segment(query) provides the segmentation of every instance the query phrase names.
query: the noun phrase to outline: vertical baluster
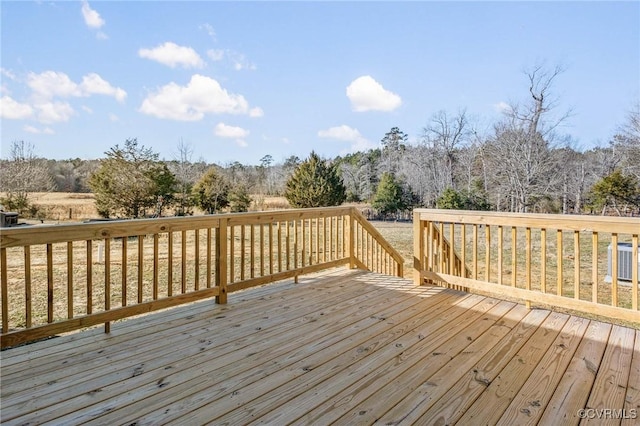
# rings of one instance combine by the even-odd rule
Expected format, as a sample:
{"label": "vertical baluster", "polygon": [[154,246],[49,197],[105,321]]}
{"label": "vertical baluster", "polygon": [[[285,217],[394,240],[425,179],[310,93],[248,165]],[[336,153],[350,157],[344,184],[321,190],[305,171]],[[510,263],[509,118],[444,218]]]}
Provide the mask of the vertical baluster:
{"label": "vertical baluster", "polygon": [[302,219],[301,223],[302,227],[301,232],[302,230],[302,245],[301,243],[302,249],[302,263],[301,261],[302,267],[306,267],[306,220]]}
{"label": "vertical baluster", "polygon": [[[531,247],[531,228],[527,227],[525,230],[525,240],[526,244],[525,253],[526,258],[525,263],[526,263],[525,280],[525,289],[529,291],[531,290],[531,262],[532,258]],[[525,303],[528,309],[532,308],[531,307],[531,302],[527,299]]]}
{"label": "vertical baluster", "polygon": [[540,232],[541,256],[540,263],[541,261],[541,280],[540,284],[542,293],[546,293],[546,257],[547,259],[546,242],[547,239],[546,234],[546,229],[542,228]]}
{"label": "vertical baluster", "polygon": [[557,295],[562,297],[563,289],[563,235],[562,230],[558,229],[557,232],[557,291]]}
{"label": "vertical baluster", "polygon": [[598,233],[594,231],[592,234],[592,302],[597,304],[598,298]]}
{"label": "vertical baluster", "polygon": [[490,225],[485,225],[485,281],[488,282],[490,281],[491,263],[491,229]]}
{"label": "vertical baluster", "polygon": [[[105,312],[110,311],[111,291],[111,239],[107,237],[104,241],[105,253],[104,278],[105,292],[104,296]],[[110,322],[105,322],[104,327],[105,333],[110,333]]]}
{"label": "vertical baluster", "polygon": [[152,296],[153,300],[158,300],[159,276],[159,236],[156,232],[153,235],[153,275],[152,292]]}
{"label": "vertical baluster", "polygon": [[241,281],[245,281],[245,274],[246,260],[245,262],[246,254],[246,246],[245,237],[246,239],[245,230],[245,225],[243,224],[240,228],[241,233],[240,237],[241,241],[241,245],[240,266],[240,277]]}
{"label": "vertical baluster", "polygon": [[181,233],[181,293],[184,294],[187,290],[186,285],[187,287],[187,234],[185,229]]}
{"label": "vertical baluster", "polygon": [[[25,306],[26,314],[25,312],[26,327],[29,328],[32,326],[32,290],[31,267],[31,253],[30,246],[24,246],[25,274]],[[4,277],[3,280],[3,290],[6,283],[6,264],[2,264],[2,269]],[[3,294],[3,306],[7,301],[7,295]],[[3,310],[3,320],[7,317]],[[5,256],[6,258],[6,251]]]}
{"label": "vertical baluster", "polygon": [[466,257],[466,224],[464,223],[462,224],[461,225],[461,270],[460,272],[462,277],[467,278]]}
{"label": "vertical baluster", "polygon": [[212,228],[207,228],[207,233],[206,256],[206,287],[211,288],[212,264]]}
{"label": "vertical baluster", "polygon": [[638,252],[638,235],[636,234],[632,236],[632,278],[631,282],[632,288],[632,309],[637,312],[638,309],[639,285],[638,281],[639,277]]}
{"label": "vertical baluster", "polygon": [[269,274],[272,275],[273,273],[273,223],[269,223]]}
{"label": "vertical baluster", "polygon": [[128,239],[125,235],[123,238],[122,236],[121,257],[121,291],[122,295],[121,302],[121,306],[127,306],[127,281],[128,247]]}
{"label": "vertical baluster", "polygon": [[[2,320],[2,333],[6,333],[9,331],[8,304],[8,284],[7,261],[7,249],[3,247],[4,248],[0,248],[0,293],[2,300],[1,306]],[[29,265],[25,265],[25,268],[30,267],[30,263]]]}
{"label": "vertical baluster", "polygon": [[427,242],[428,249],[426,250],[429,252],[428,261],[428,269],[431,273],[435,271],[435,260],[437,255],[436,251],[434,229],[434,225],[432,221],[428,221],[426,224],[428,233]]}
{"label": "vertical baluster", "polygon": [[265,270],[264,266],[265,254],[264,249],[265,245],[264,236],[264,224],[260,224],[260,255],[260,276],[264,276],[264,272]]}
{"label": "vertical baluster", "polygon": [[290,247],[291,249],[290,238],[291,238],[290,231],[290,223],[287,219],[287,221],[285,221],[286,230],[285,235],[285,249],[286,253],[285,270],[290,270],[290,260],[291,254]]}
{"label": "vertical baluster", "polygon": [[497,249],[498,251],[497,255],[498,257],[498,266],[497,264],[498,272],[498,284],[503,285],[503,226],[498,226],[498,245]]}
{"label": "vertical baluster", "polygon": [[74,314],[73,311],[74,294],[73,289],[73,244],[70,240],[67,244],[67,318],[72,319]]}
{"label": "vertical baluster", "polygon": [[579,300],[580,296],[580,232],[576,230],[574,233],[574,294],[574,298]]}
{"label": "vertical baluster", "polygon": [[327,250],[326,241],[326,217],[322,217],[322,224],[321,228],[322,230],[322,261],[324,264],[326,261],[326,248]]}
{"label": "vertical baluster", "polygon": [[277,246],[278,268],[278,272],[282,272],[283,263],[282,259],[283,255],[282,240],[282,222],[278,221],[277,230]]}
{"label": "vertical baluster", "polygon": [[512,226],[511,229],[511,244],[512,252],[511,257],[512,277],[512,281],[511,283],[512,287],[515,287],[517,283],[517,228]]}
{"label": "vertical baluster", "polygon": [[86,313],[91,315],[92,311],[92,296],[93,288],[92,290],[93,279],[93,275],[92,268],[93,264],[92,257],[93,250],[92,249],[92,240],[87,240],[86,243],[86,297]]}
{"label": "vertical baluster", "polygon": [[53,271],[53,245],[50,243],[46,244],[47,280],[47,322],[52,324],[54,315],[54,294]]}
{"label": "vertical baluster", "polygon": [[478,273],[478,226],[477,224],[473,224],[473,244],[472,248],[473,264],[473,279],[477,281]]}
{"label": "vertical baluster", "polygon": [[334,235],[334,223],[335,217],[331,216],[333,217],[330,217],[330,242],[329,240],[330,248],[330,260],[332,261],[336,259],[337,257],[337,242],[338,240],[337,235]]}
{"label": "vertical baluster", "polygon": [[250,228],[250,278],[254,278],[255,276],[255,225],[251,223]]}
{"label": "vertical baluster", "polygon": [[320,263],[320,219],[319,217],[315,219],[316,227],[315,243],[316,255],[316,263]]}
{"label": "vertical baluster", "polygon": [[229,283],[234,283],[235,279],[235,226],[230,224],[229,229],[229,258],[230,256],[229,265]]}
{"label": "vertical baluster", "polygon": [[450,244],[449,245],[449,269],[448,273],[455,276],[455,225],[452,221],[449,225]]}
{"label": "vertical baluster", "polygon": [[293,222],[294,230],[294,245],[293,249],[294,261],[294,269],[298,269],[298,255],[299,233],[299,222],[300,221],[296,220]]}
{"label": "vertical baluster", "polygon": [[440,221],[439,226],[439,250],[440,262],[438,268],[438,272],[442,273],[446,273],[446,252],[444,242],[444,223]]}
{"label": "vertical baluster", "polygon": [[199,290],[200,286],[200,229],[194,229],[194,249],[195,253],[194,258],[194,290]]}
{"label": "vertical baluster", "polygon": [[612,306],[618,306],[618,237],[617,233],[612,233],[611,241],[612,251],[611,283],[611,302]]}
{"label": "vertical baluster", "polygon": [[[171,231],[169,231],[168,236],[168,257],[167,264],[168,284],[167,293],[170,298],[173,294],[173,263],[174,241],[174,233]],[[210,262],[210,256],[209,259]]]}

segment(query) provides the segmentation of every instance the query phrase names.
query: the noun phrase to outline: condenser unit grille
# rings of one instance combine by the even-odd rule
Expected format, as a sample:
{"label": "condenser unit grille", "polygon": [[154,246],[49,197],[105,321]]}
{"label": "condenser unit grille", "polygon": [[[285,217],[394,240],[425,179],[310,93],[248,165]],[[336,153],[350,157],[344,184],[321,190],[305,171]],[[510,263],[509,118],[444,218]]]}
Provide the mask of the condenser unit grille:
{"label": "condenser unit grille", "polygon": [[[617,251],[618,255],[617,279],[624,281],[632,281],[632,266],[633,260],[632,243],[618,243]],[[612,246],[611,243],[608,247],[608,262],[607,275],[605,278],[605,282],[611,282],[612,274]],[[640,267],[640,257],[639,259],[639,269]]]}

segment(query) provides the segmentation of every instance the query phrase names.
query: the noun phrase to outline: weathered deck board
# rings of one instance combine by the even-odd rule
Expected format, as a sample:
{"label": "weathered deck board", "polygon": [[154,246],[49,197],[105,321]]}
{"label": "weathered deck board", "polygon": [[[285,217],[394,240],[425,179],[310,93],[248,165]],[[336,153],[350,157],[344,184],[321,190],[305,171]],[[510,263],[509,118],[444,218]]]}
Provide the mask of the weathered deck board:
{"label": "weathered deck board", "polygon": [[[578,410],[587,407],[640,412],[640,331],[542,310],[528,310],[522,305],[436,287],[416,287],[408,280],[345,269],[300,278],[300,283],[283,282],[230,295],[228,306],[202,302],[113,324],[109,336],[97,328],[1,352],[1,424],[249,424],[497,424],[579,424]],[[623,424],[637,424],[637,419],[626,419]]]}

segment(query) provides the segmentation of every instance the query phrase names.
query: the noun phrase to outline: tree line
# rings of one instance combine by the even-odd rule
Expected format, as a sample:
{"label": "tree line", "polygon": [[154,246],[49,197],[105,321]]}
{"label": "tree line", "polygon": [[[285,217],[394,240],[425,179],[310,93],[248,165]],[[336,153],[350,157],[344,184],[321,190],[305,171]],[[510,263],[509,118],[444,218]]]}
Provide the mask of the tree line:
{"label": "tree line", "polygon": [[37,157],[33,145],[22,141],[12,143],[8,158],[0,160],[0,201],[6,209],[33,216],[35,207],[29,201],[29,193],[47,191],[94,192],[98,212],[105,217],[138,217],[170,214],[191,215],[196,207],[207,213],[247,211],[252,205],[258,210],[265,196],[284,195],[292,207],[317,207],[352,202],[367,203],[376,217],[396,217],[415,207],[554,213],[638,215],[640,211],[640,103],[631,110],[607,145],[580,152],[559,129],[571,112],[556,112],[558,100],[553,95],[553,84],[563,70],[537,67],[526,72],[528,87],[527,101],[505,107],[503,117],[482,133],[464,109],[455,112],[439,111],[428,119],[417,141],[409,143],[409,136],[397,127],[393,127],[382,137],[378,148],[323,160],[314,151],[304,160],[294,155],[277,164],[271,155],[265,155],[257,166],[235,162],[224,165],[208,164],[202,160],[194,160],[192,147],[183,143],[178,144],[178,154],[172,160],[160,160],[159,155],[133,138],[111,148],[101,160],[47,160]]}

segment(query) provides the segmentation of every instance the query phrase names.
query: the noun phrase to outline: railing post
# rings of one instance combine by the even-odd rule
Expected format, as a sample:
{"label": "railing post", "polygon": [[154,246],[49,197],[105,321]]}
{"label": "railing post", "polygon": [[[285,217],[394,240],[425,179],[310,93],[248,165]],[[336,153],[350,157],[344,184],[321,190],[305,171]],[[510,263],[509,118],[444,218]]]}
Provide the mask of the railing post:
{"label": "railing post", "polygon": [[227,304],[227,275],[228,271],[227,260],[227,218],[222,218],[219,222],[219,226],[216,235],[216,284],[219,288],[219,294],[216,298],[216,303],[221,304]]}
{"label": "railing post", "polygon": [[352,207],[349,216],[349,225],[347,231],[348,244],[349,266],[350,269],[355,269],[355,220],[353,211],[356,207]]}
{"label": "railing post", "polygon": [[422,234],[423,227],[421,226],[420,213],[414,210],[413,215],[413,228],[414,250],[413,264],[414,272],[414,285],[422,285],[422,272],[424,269],[422,263],[424,259],[424,238]]}

